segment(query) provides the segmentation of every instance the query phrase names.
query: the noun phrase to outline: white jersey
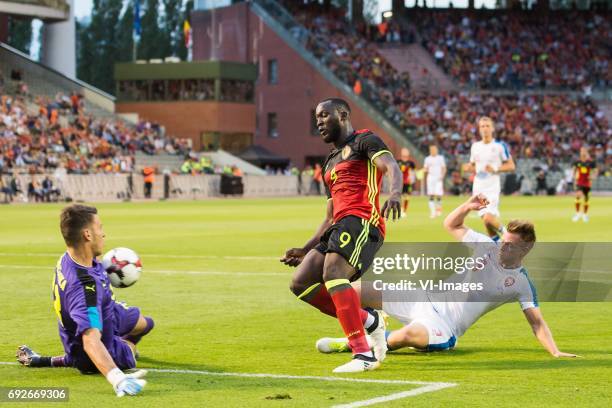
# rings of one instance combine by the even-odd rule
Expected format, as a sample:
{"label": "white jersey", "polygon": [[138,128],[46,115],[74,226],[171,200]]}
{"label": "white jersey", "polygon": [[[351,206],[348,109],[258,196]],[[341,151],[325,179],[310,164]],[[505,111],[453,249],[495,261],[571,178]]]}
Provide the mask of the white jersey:
{"label": "white jersey", "polygon": [[482,141],[478,141],[471,146],[470,162],[474,164],[476,173],[473,184],[473,194],[486,193],[490,193],[499,194],[501,190],[500,179],[499,174],[494,174],[486,171],[486,166],[490,165],[495,168],[499,168],[504,162],[510,159],[510,154],[507,146],[504,142],[492,141],[486,144]]}
{"label": "white jersey", "polygon": [[[488,237],[469,229],[462,241],[475,250],[473,257],[485,257],[486,263],[481,270],[470,270],[461,275],[457,275],[460,282],[482,282],[484,289],[477,294],[469,293],[467,301],[460,302],[451,300],[445,301],[440,297],[449,296],[456,301],[456,295],[448,295],[428,292],[428,296],[435,310],[449,325],[456,336],[460,336],[481,317],[490,311],[506,303],[518,301],[523,310],[538,307],[538,303],[535,288],[531,282],[524,267],[513,269],[504,269],[499,262],[499,246]],[[488,299],[482,302],[474,301],[475,296]]]}
{"label": "white jersey", "polygon": [[424,163],[424,167],[427,172],[428,179],[436,180],[440,180],[443,178],[444,170],[446,166],[445,160],[442,155],[439,154],[435,156],[430,155],[425,158]]}

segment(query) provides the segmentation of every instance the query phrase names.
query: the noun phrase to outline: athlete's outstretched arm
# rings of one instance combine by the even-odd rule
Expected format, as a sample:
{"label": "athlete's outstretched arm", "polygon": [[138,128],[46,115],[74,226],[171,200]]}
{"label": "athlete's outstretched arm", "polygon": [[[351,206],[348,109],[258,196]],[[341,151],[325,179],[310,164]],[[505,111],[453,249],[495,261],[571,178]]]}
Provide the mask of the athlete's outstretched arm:
{"label": "athlete's outstretched arm", "polygon": [[95,328],[88,328],[82,335],[83,349],[101,373],[105,376],[112,386],[118,396],[138,394],[146,384],[146,380],[140,379],[147,373],[144,370],[134,373],[136,375],[125,374],[117,367],[105,345],[101,339],[101,332]]}
{"label": "athlete's outstretched arm", "polygon": [[90,328],[83,333],[82,338],[84,350],[103,376],[106,376],[110,371],[117,368],[117,367],[105,346],[101,340],[101,334],[98,329]]}
{"label": "athlete's outstretched arm", "polygon": [[446,229],[456,240],[461,241],[469,229],[464,224],[464,220],[470,211],[477,211],[488,206],[488,201],[484,195],[480,194],[479,195],[473,196],[464,203],[452,211],[444,220],[444,226]]}
{"label": "athlete's outstretched arm", "polygon": [[327,201],[326,215],[325,219],[318,228],[312,238],[308,240],[302,248],[292,248],[286,251],[285,256],[279,260],[286,265],[294,267],[299,265],[306,254],[318,244],[322,235],[333,223],[333,202],[331,198]]}
{"label": "athlete's outstretched arm", "polygon": [[548,326],[543,317],[539,308],[535,307],[526,309],[523,311],[526,318],[532,328],[534,334],[543,347],[553,356],[557,358],[560,357],[579,357],[577,355],[563,352],[559,350],[555,342],[552,334]]}
{"label": "athlete's outstretched arm", "polygon": [[388,175],[390,182],[390,197],[383,205],[381,209],[381,215],[388,220],[389,216],[394,220],[400,218],[401,210],[402,173],[397,162],[390,153],[388,154],[381,154],[374,159],[373,163],[382,174]]}

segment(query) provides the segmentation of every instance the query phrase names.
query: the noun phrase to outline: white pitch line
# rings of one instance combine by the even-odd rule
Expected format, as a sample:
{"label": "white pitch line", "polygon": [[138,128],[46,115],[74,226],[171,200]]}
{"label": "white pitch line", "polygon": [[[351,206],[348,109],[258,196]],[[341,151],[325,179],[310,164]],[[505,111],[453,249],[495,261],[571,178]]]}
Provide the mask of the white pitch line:
{"label": "white pitch line", "polygon": [[457,386],[459,384],[451,383],[431,383],[431,384],[423,386],[407,391],[396,393],[367,400],[358,401],[346,404],[337,405],[332,408],[357,408],[387,402],[419,395],[425,393],[438,391],[443,389]]}
{"label": "white pitch line", "polygon": [[[338,377],[310,376],[286,375],[278,374],[256,373],[216,372],[197,370],[171,369],[162,369],[141,367],[150,372],[180,374],[189,374],[211,376],[230,377],[253,378],[266,378],[296,380],[309,380],[335,382],[369,383],[374,384],[409,385],[419,385],[419,387],[409,390],[378,397],[366,400],[356,401],[351,403],[332,406],[332,408],[357,408],[402,399],[457,386],[459,385],[454,383],[401,380],[370,379]],[[11,362],[0,362],[0,365],[17,365],[17,363]]]}
{"label": "white pitch line", "polygon": [[445,384],[458,385],[453,383],[444,383],[404,380],[370,379],[323,376],[312,376],[290,375],[280,374],[258,373],[219,372],[199,370],[173,369],[164,369],[140,367],[152,372],[187,374],[193,374],[217,376],[229,376],[236,377],[259,378],[290,379],[329,381],[354,382],[363,383],[397,384],[398,385],[420,385]]}
{"label": "white pitch line", "polygon": [[[284,277],[289,277],[289,275],[285,273],[265,272],[238,272],[230,271],[226,272],[222,271],[212,271],[190,270],[180,271],[182,270],[153,270],[145,269],[146,273],[175,275],[179,275],[183,274],[188,275],[208,275],[243,276],[261,277],[261,276]],[[45,266],[17,265],[10,265],[0,264],[0,269],[15,269],[38,270],[46,270],[52,272],[55,267]]]}
{"label": "white pitch line", "polygon": [[[280,256],[276,257],[272,256],[236,256],[230,255],[226,256],[216,255],[192,255],[170,254],[160,254],[142,253],[141,256],[145,258],[160,258],[183,259],[215,259],[238,260],[279,260]],[[19,253],[1,252],[0,256],[13,256],[36,257],[50,257],[57,258],[63,254],[61,253]]]}

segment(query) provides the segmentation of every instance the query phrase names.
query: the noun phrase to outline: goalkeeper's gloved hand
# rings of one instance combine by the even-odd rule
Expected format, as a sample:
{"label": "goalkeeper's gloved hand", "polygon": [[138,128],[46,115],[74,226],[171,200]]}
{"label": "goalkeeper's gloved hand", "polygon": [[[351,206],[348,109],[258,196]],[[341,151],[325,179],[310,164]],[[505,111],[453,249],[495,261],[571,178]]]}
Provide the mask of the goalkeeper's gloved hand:
{"label": "goalkeeper's gloved hand", "polygon": [[118,397],[122,397],[125,395],[135,395],[141,392],[146,384],[146,380],[143,379],[147,372],[146,370],[137,370],[127,375],[117,368],[113,368],[106,376],[107,380],[110,382]]}

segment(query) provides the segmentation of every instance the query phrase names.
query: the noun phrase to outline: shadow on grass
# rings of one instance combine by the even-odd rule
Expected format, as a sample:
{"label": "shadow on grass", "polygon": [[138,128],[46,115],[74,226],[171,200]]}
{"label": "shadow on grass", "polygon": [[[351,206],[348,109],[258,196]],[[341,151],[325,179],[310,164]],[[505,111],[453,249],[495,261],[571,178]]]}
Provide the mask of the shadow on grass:
{"label": "shadow on grass", "polygon": [[[549,355],[543,350],[527,348],[515,348],[503,350],[494,347],[484,348],[465,348],[446,351],[425,353],[412,350],[403,350],[391,352],[387,355],[393,359],[394,355],[398,359],[410,359],[411,364],[418,364],[423,361],[424,365],[418,370],[439,370],[441,365],[446,369],[472,369],[493,370],[498,369],[509,370],[574,368],[578,369],[608,367],[612,366],[612,358],[607,354],[584,349],[571,349],[572,352],[582,356],[578,358],[555,358]],[[490,355],[496,354],[497,358]]]}
{"label": "shadow on grass", "polygon": [[187,370],[204,371],[216,372],[221,373],[226,371],[220,367],[214,366],[207,366],[200,364],[183,363],[174,361],[170,361],[158,360],[153,358],[147,357],[140,357],[137,362],[137,368],[165,369]]}

